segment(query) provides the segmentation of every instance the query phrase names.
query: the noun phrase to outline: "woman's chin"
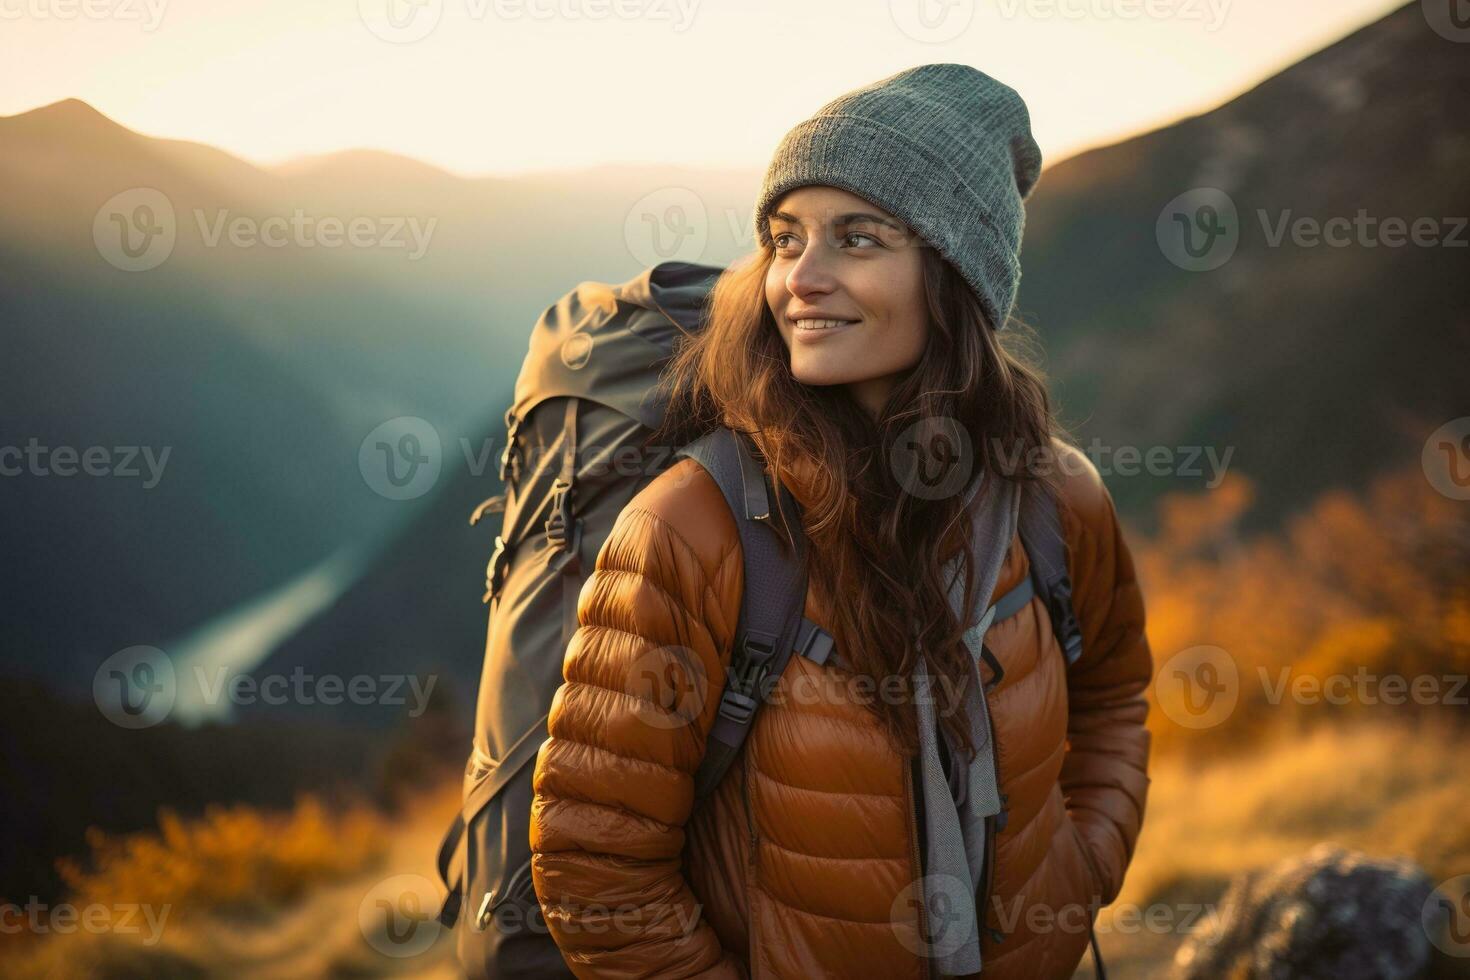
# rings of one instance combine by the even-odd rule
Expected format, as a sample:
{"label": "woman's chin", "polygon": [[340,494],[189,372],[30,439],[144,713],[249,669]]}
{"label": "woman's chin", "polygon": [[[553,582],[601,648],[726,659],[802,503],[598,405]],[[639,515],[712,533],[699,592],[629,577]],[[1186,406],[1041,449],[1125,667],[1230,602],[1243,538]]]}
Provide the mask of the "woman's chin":
{"label": "woman's chin", "polygon": [[793,377],[800,383],[813,386],[828,386],[848,383],[860,379],[861,372],[856,371],[843,359],[821,358],[797,358],[793,360],[792,369]]}

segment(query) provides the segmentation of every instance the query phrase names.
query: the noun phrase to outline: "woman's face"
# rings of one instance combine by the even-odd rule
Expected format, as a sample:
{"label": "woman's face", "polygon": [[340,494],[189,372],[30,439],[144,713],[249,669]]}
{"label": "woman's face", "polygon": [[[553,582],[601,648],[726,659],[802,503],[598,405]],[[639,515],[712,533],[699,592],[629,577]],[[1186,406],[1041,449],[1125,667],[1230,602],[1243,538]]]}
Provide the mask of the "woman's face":
{"label": "woman's face", "polygon": [[812,385],[844,385],[875,420],[898,378],[918,362],[928,337],[928,317],[923,293],[921,239],[896,218],[855,194],[829,186],[806,186],[792,190],[776,202],[769,219],[775,254],[765,282],[766,299],[789,353],[792,372],[797,381]]}

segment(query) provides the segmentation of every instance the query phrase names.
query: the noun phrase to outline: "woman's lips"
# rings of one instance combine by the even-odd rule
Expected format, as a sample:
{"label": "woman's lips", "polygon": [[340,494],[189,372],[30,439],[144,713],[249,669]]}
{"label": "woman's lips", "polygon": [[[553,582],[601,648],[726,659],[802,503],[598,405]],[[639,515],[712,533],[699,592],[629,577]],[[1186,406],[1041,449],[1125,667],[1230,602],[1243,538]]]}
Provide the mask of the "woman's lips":
{"label": "woman's lips", "polygon": [[862,322],[858,320],[846,320],[828,319],[822,320],[808,319],[794,321],[794,339],[801,342],[814,342],[843,331]]}

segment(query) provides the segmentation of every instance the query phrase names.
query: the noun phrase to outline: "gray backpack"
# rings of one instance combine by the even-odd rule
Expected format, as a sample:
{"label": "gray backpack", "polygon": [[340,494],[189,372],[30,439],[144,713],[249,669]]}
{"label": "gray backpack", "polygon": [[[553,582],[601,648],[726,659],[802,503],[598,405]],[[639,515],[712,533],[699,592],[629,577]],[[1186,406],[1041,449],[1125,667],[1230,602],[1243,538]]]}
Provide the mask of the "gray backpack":
{"label": "gray backpack", "polygon": [[[772,496],[780,493],[782,513],[801,513],[786,487],[772,487],[750,437],[720,427],[672,453],[644,445],[665,414],[659,375],[681,335],[701,330],[705,301],[721,268],[670,261],[653,267],[621,286],[584,281],[545,312],[535,325],[506,418],[507,442],[499,470],[506,492],[482,503],[469,518],[472,526],[494,511],[503,514],[487,569],[484,599],[490,609],[472,752],[465,771],[462,807],[439,848],[439,871],[449,892],[438,921],[458,930],[457,953],[468,977],[572,977],[546,926],[532,885],[529,831],[534,761],[547,733],[548,711],[561,682],[564,651],[577,628],[576,598],[620,512],[635,495],[681,456],[693,458],[710,472],[732,509],[741,539],[746,585],[726,687],[696,780],[696,807],[710,795],[739,752],[757,711],[794,653],[824,664],[832,649],[832,637],[803,616],[806,591],[806,542],[798,525],[789,536],[776,525]],[[1032,565],[1033,577],[997,601],[997,621],[1021,610],[1036,593],[1046,599],[1069,663],[1081,654],[1081,635],[1071,609],[1064,543],[1054,504],[1022,508],[1021,533]],[[992,685],[1001,679],[1000,665],[991,658]]]}

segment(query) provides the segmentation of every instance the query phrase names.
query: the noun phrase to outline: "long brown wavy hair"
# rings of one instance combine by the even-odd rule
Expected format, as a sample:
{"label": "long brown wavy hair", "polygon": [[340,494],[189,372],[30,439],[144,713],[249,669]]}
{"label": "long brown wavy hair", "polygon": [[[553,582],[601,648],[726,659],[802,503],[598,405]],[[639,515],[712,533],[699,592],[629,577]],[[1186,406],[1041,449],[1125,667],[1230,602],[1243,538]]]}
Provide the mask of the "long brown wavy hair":
{"label": "long brown wavy hair", "polygon": [[933,499],[907,491],[890,452],[900,439],[912,443],[915,432],[940,434],[957,422],[970,439],[973,467],[1017,480],[1048,479],[1051,468],[1015,467],[1037,450],[1049,453],[1056,426],[1043,377],[1035,365],[1035,333],[1014,317],[1000,334],[991,329],[974,293],[951,264],[927,243],[920,243],[930,332],[922,357],[893,390],[876,424],[841,385],[813,386],[796,381],[790,370],[790,356],[765,297],[765,280],[775,249],[765,244],[721,274],[707,301],[703,330],[683,336],[662,376],[670,397],[664,423],[648,442],[664,446],[680,446],[719,425],[765,434],[769,461],[780,473],[788,453],[817,460],[814,499],[800,516],[809,541],[809,581],[831,611],[831,633],[848,663],[883,692],[899,687],[900,695],[866,699],[900,750],[911,757],[918,749],[910,676],[917,657],[923,656],[930,676],[948,680],[933,684],[940,721],[971,757],[980,748],[971,743],[962,707],[969,671],[963,625],[951,612],[942,565],[960,550],[966,609],[973,609],[975,556],[970,551],[972,517],[959,492]]}

